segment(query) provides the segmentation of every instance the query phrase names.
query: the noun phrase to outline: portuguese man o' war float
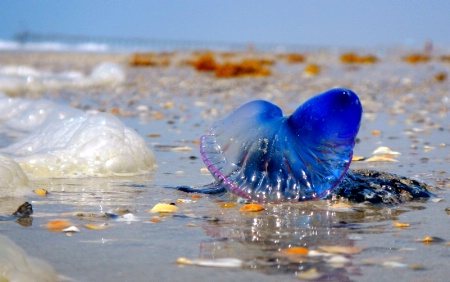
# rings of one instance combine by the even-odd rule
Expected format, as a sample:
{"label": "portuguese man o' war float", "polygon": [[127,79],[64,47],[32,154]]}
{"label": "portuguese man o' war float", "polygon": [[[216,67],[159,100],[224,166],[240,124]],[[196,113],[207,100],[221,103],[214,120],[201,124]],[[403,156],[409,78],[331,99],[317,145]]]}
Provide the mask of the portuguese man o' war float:
{"label": "portuguese man o' war float", "polygon": [[266,101],[259,100],[250,102],[237,109],[227,117],[213,126],[208,135],[201,136],[200,151],[203,160],[216,182],[200,188],[186,187],[177,188],[189,192],[219,193],[228,191],[240,197],[251,201],[265,203],[295,202],[320,199],[336,195],[358,202],[368,201],[374,203],[396,203],[408,200],[431,196],[427,185],[416,181],[392,174],[367,170],[349,170],[356,138],[362,117],[362,106],[358,97],[353,91],[346,89],[333,89],[309,99],[290,116],[283,116],[280,108]]}

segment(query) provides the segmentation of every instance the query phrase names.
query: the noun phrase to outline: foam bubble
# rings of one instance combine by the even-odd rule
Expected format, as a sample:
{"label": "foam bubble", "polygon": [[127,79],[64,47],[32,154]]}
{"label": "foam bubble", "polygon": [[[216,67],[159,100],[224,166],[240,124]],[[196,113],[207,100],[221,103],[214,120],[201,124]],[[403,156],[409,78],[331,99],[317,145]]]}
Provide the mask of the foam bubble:
{"label": "foam bubble", "polygon": [[19,165],[13,160],[1,154],[0,155],[0,186],[1,192],[0,197],[8,197],[24,195],[28,193],[27,185],[29,180]]}
{"label": "foam bubble", "polygon": [[46,262],[37,258],[26,255],[26,252],[7,237],[0,234],[0,281],[58,281],[59,279],[57,274],[51,266]]}
{"label": "foam bubble", "polygon": [[88,76],[79,71],[51,72],[39,70],[31,66],[23,65],[9,65],[0,67],[0,91],[7,93],[14,94],[23,91],[39,91],[60,89],[70,87],[88,87],[109,85],[113,85],[121,83],[125,80],[125,74],[123,69],[120,65],[112,63],[105,62],[96,66]]}
{"label": "foam bubble", "polygon": [[[108,113],[94,113],[88,114],[70,107],[58,105],[50,101],[42,100],[34,101],[27,99],[0,97],[0,120],[4,120],[4,128],[17,128],[28,132],[17,141],[7,147],[0,149],[1,153],[6,154],[20,164],[25,173],[34,177],[78,177],[97,176],[130,175],[140,174],[149,172],[155,166],[155,159],[153,154],[146,145],[144,139],[114,116]],[[1,110],[9,107],[8,111]]]}

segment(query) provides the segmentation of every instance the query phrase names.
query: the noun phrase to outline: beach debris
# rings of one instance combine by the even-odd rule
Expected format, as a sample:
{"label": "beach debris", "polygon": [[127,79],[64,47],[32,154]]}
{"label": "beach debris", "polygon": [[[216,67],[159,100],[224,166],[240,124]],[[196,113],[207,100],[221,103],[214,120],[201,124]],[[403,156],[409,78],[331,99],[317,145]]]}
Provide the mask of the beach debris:
{"label": "beach debris", "polygon": [[289,255],[308,255],[309,251],[310,250],[304,247],[292,247],[287,249],[282,250],[279,252],[280,254]]}
{"label": "beach debris", "polygon": [[372,55],[370,55],[362,56],[352,52],[348,52],[341,55],[340,58],[341,63],[348,64],[372,64],[377,62],[378,60],[378,58]]}
{"label": "beach debris", "polygon": [[386,261],[381,264],[383,267],[392,268],[404,268],[409,266],[406,264],[395,261]]}
{"label": "beach debris", "polygon": [[449,215],[450,215],[450,207],[446,207],[448,208],[445,208],[445,212]]}
{"label": "beach debris", "polygon": [[371,131],[371,134],[377,136],[382,134],[380,130],[377,130],[375,129]]}
{"label": "beach debris", "polygon": [[37,189],[32,191],[37,195],[41,196],[45,196],[50,193],[46,190],[44,189]]}
{"label": "beach debris", "polygon": [[436,203],[444,201],[444,198],[433,198],[430,200],[434,203]]}
{"label": "beach debris", "polygon": [[240,211],[245,212],[256,212],[264,210],[264,207],[258,204],[250,203],[245,205],[240,208]]}
{"label": "beach debris", "polygon": [[363,156],[354,156],[356,155],[352,156],[352,161],[361,161],[365,160],[365,157]]}
{"label": "beach debris", "polygon": [[194,199],[199,199],[203,197],[199,195],[198,195],[192,195],[191,198]]}
{"label": "beach debris", "polygon": [[70,232],[74,233],[76,232],[80,232],[80,229],[75,226],[72,226],[68,227],[64,229],[61,230],[61,231],[66,233]]}
{"label": "beach debris", "polygon": [[167,66],[171,63],[170,62],[168,54],[163,53],[159,54],[149,52],[147,53],[133,53],[129,61],[129,65],[135,67],[148,67],[163,66]]}
{"label": "beach debris", "polygon": [[392,224],[396,227],[405,228],[405,227],[409,227],[411,225],[408,223],[395,222]]}
{"label": "beach debris", "polygon": [[341,268],[343,267],[351,261],[350,259],[342,255],[335,255],[325,258],[325,260],[328,264],[334,268]]}
{"label": "beach debris", "polygon": [[265,66],[273,63],[272,61],[264,59],[248,58],[244,58],[239,61],[234,61],[228,60],[224,62],[220,63],[217,61],[213,53],[207,52],[198,57],[197,59],[189,63],[199,72],[214,72],[216,77],[221,78],[226,78],[246,76],[266,76],[271,74],[270,70]]}
{"label": "beach debris", "polygon": [[231,202],[225,202],[227,203],[223,203],[219,206],[221,206],[221,208],[232,208],[237,206],[237,203]]}
{"label": "beach debris", "polygon": [[138,220],[134,214],[132,213],[128,213],[124,214],[120,217],[117,219],[120,221],[126,221],[128,222],[133,221],[138,221]]}
{"label": "beach debris", "polygon": [[321,71],[321,67],[319,65],[315,64],[310,64],[305,67],[304,72],[305,74],[313,76],[318,75]]}
{"label": "beach debris", "polygon": [[415,64],[424,63],[430,61],[430,56],[423,54],[417,53],[413,53],[415,54],[411,54],[404,57],[403,58],[404,61],[411,64]]}
{"label": "beach debris", "polygon": [[47,227],[49,231],[54,232],[60,232],[67,228],[68,228],[74,225],[72,222],[64,220],[52,220],[45,225],[45,227]]}
{"label": "beach debris", "polygon": [[441,61],[444,62],[450,62],[450,55],[442,55],[440,58]]}
{"label": "beach debris", "polygon": [[373,157],[371,157],[364,160],[367,162],[399,162],[395,158],[401,155],[401,153],[399,152],[394,151],[388,147],[384,146],[382,146],[375,149],[372,153]]}
{"label": "beach debris", "polygon": [[194,201],[195,200],[187,199],[177,199],[176,202],[179,203],[193,203]]}
{"label": "beach debris", "polygon": [[189,259],[182,257],[177,259],[177,263],[179,264],[186,265],[193,265],[209,267],[230,268],[238,268],[243,266],[243,261],[239,259],[233,258],[228,258],[206,259]]}
{"label": "beach debris", "polygon": [[285,59],[287,63],[292,64],[304,63],[306,60],[305,56],[301,54],[297,53],[287,53],[289,54],[285,54],[281,55],[283,59]]}
{"label": "beach debris", "polygon": [[443,81],[447,80],[447,73],[445,72],[440,72],[436,74],[435,73],[434,77],[436,81],[441,82],[445,82]]}
{"label": "beach debris", "polygon": [[318,250],[319,249],[325,252],[330,253],[341,254],[345,254],[349,255],[361,253],[364,249],[365,248],[354,246],[342,246],[337,245],[333,246],[318,246]]}
{"label": "beach debris", "polygon": [[388,155],[397,156],[402,154],[399,152],[394,151],[388,147],[384,146],[380,146],[382,147],[379,147],[372,152],[373,155]]}
{"label": "beach debris", "polygon": [[271,71],[267,68],[265,66],[266,63],[264,61],[255,59],[245,59],[236,63],[232,62],[228,62],[218,66],[215,71],[215,76],[219,78],[225,78],[247,76],[267,76],[271,74]]}
{"label": "beach debris", "polygon": [[316,280],[322,277],[324,274],[319,272],[316,268],[311,268],[307,270],[298,274],[297,275],[298,278],[305,280]]}
{"label": "beach debris", "polygon": [[414,264],[410,264],[409,267],[410,269],[415,270],[424,270],[426,269],[425,265],[424,265],[420,263],[412,263]]}
{"label": "beach debris", "polygon": [[13,215],[19,218],[26,218],[30,217],[33,212],[33,210],[32,205],[28,202],[26,202],[24,203],[18,207],[16,211],[11,215]]}
{"label": "beach debris", "polygon": [[96,224],[87,224],[83,225],[88,229],[97,230],[102,230],[108,228],[109,226],[109,225],[105,223],[103,224],[98,225]]}
{"label": "beach debris", "polygon": [[155,217],[152,218],[147,221],[149,222],[156,223],[160,223],[161,221],[159,218]]}
{"label": "beach debris", "polygon": [[415,240],[418,242],[422,242],[426,244],[433,243],[440,243],[445,242],[445,240],[441,238],[432,236],[426,236],[423,238],[419,238]]}
{"label": "beach debris", "polygon": [[178,207],[173,204],[159,203],[155,205],[149,212],[154,213],[172,213],[178,210]]}
{"label": "beach debris", "polygon": [[195,60],[191,63],[196,70],[202,72],[204,72],[215,71],[217,64],[216,59],[215,59],[213,54],[209,52],[206,52],[200,56]]}

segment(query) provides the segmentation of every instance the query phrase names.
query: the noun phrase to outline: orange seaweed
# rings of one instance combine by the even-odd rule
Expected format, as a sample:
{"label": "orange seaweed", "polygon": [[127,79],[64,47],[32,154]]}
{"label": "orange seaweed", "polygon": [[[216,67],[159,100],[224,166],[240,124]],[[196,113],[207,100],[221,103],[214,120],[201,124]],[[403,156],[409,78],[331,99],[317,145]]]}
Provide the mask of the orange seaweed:
{"label": "orange seaweed", "polygon": [[350,53],[345,53],[340,56],[340,61],[345,64],[372,64],[377,62],[378,60],[378,58],[372,55],[362,56],[352,52],[348,52]]}
{"label": "orange seaweed", "polygon": [[225,78],[247,76],[267,76],[271,74],[270,70],[264,67],[267,63],[268,65],[267,61],[255,59],[245,59],[240,62],[235,63],[231,62],[228,62],[221,65],[217,66],[215,73],[216,77]]}
{"label": "orange seaweed", "polygon": [[440,60],[443,62],[450,62],[450,55],[444,55],[440,57]]}
{"label": "orange seaweed", "polygon": [[129,61],[129,65],[135,67],[145,67],[162,66],[166,66],[170,64],[167,53],[158,54],[152,53],[133,53]]}
{"label": "orange seaweed", "polygon": [[286,54],[286,59],[287,63],[292,64],[302,63],[305,62],[306,59],[304,55],[296,53],[288,53],[290,54]]}
{"label": "orange seaweed", "polygon": [[202,71],[200,72],[207,71],[212,71],[216,70],[217,66],[217,63],[215,58],[213,54],[209,52],[208,52],[201,55],[195,60],[191,63],[197,71]]}
{"label": "orange seaweed", "polygon": [[306,66],[304,71],[306,74],[313,75],[318,75],[320,73],[321,69],[321,67],[315,64],[310,64]]}
{"label": "orange seaweed", "polygon": [[443,72],[441,72],[437,73],[434,77],[438,82],[442,82],[446,80],[447,78],[447,73]]}
{"label": "orange seaweed", "polygon": [[413,64],[424,63],[430,61],[430,56],[424,54],[416,53],[415,54],[411,54],[404,57],[403,60],[408,63]]}

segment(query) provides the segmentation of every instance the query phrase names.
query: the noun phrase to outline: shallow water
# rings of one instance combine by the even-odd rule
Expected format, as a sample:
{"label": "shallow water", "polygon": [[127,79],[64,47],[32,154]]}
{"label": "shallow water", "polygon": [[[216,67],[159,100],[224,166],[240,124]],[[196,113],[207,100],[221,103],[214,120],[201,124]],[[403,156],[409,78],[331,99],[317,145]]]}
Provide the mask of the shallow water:
{"label": "shallow water", "polygon": [[[34,195],[0,199],[0,214],[11,214],[25,199],[32,203],[35,212],[30,222],[0,221],[0,233],[9,237],[29,255],[46,261],[61,275],[77,281],[146,281],[151,280],[174,281],[214,280],[295,281],[313,268],[321,275],[318,280],[345,281],[371,281],[388,280],[411,281],[437,281],[446,279],[450,273],[447,264],[450,253],[448,225],[450,219],[445,209],[449,207],[450,120],[448,114],[450,106],[449,80],[439,82],[432,79],[440,71],[450,72],[450,63],[435,61],[419,65],[410,65],[398,60],[403,53],[399,51],[383,55],[378,64],[349,67],[340,63],[333,52],[309,54],[309,59],[323,65],[323,71],[317,76],[304,76],[304,64],[288,65],[280,62],[273,66],[273,76],[261,78],[216,79],[209,74],[198,73],[189,67],[173,63],[169,67],[141,68],[126,67],[126,56],[118,55],[91,57],[82,61],[79,54],[45,54],[49,63],[45,64],[41,54],[0,54],[0,62],[31,65],[53,71],[72,69],[88,73],[102,60],[120,63],[128,77],[123,84],[109,86],[73,87],[29,90],[12,94],[27,98],[45,98],[85,110],[102,110],[116,114],[124,124],[137,132],[155,154],[157,166],[152,172],[143,175],[94,178],[30,178],[29,190],[42,188],[51,192],[45,197]],[[222,208],[222,204],[237,201],[228,195],[193,198],[188,194],[163,187],[181,185],[202,185],[212,181],[212,177],[204,172],[198,149],[198,137],[207,132],[213,122],[222,118],[239,105],[253,99],[266,99],[278,105],[288,114],[310,96],[338,86],[351,88],[360,95],[365,111],[357,145],[353,154],[368,157],[377,147],[386,146],[401,153],[396,162],[352,162],[352,168],[368,167],[419,179],[437,187],[434,191],[438,200],[419,201],[393,206],[356,205],[336,206],[334,202],[321,201],[284,205],[264,205],[265,211],[251,213],[240,212],[238,207]],[[191,259],[237,258],[243,261],[239,268],[218,268],[176,264],[179,257]],[[345,246],[356,254],[331,255],[321,251],[315,256],[284,255],[279,251],[296,246],[301,246],[317,253],[322,246]],[[70,236],[62,232],[51,232],[44,226],[53,219],[66,219],[81,229]],[[175,203],[179,208],[175,214],[159,215],[148,211],[159,202]],[[96,230],[85,228],[86,224],[108,224],[106,229]],[[426,236],[438,237],[435,242],[427,243],[415,241]],[[393,222],[410,223],[409,227],[396,227]],[[181,53],[172,59],[180,61],[189,55]],[[105,217],[105,212],[119,214],[118,218]],[[7,138],[4,144],[16,141]],[[187,200],[178,204],[177,199]]]}

